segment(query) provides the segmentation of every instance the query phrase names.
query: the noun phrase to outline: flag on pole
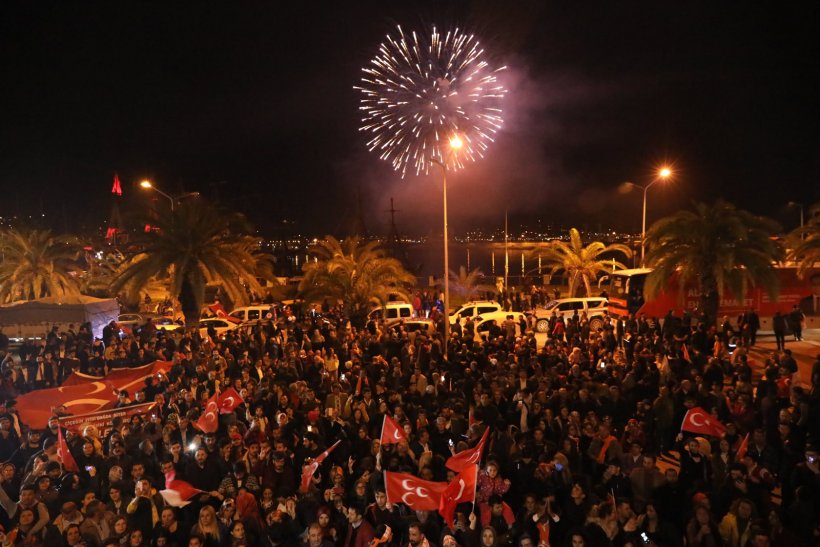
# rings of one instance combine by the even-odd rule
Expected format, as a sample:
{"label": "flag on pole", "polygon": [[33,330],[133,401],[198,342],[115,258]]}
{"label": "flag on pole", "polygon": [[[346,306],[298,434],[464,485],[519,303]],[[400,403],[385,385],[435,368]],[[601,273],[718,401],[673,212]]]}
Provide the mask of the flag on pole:
{"label": "flag on pole", "polygon": [[303,466],[300,487],[300,491],[304,493],[308,492],[313,476],[318,470],[321,464],[336,447],[340,444],[341,440],[337,440],[334,444],[319,455],[309,464]]}
{"label": "flag on pole", "polygon": [[409,474],[386,471],[384,473],[386,495],[389,502],[394,503],[403,503],[413,510],[435,511],[439,509],[442,494],[449,484],[444,482],[425,481],[416,476]]}
{"label": "flag on pole", "polygon": [[692,433],[708,435],[716,437],[722,437],[726,432],[726,427],[720,422],[700,407],[692,407],[686,414],[683,420],[681,430]]}
{"label": "flag on pole", "polygon": [[450,457],[445,463],[446,467],[456,472],[460,472],[472,464],[478,465],[481,459],[483,450],[486,443],[490,428],[486,427],[484,432],[478,444],[473,448],[464,450]]}
{"label": "flag on pole", "polygon": [[451,529],[455,527],[453,523],[455,510],[458,504],[475,501],[477,484],[478,465],[468,465],[450,482],[442,493],[439,508],[439,513]]}
{"label": "flag on pole", "polygon": [[407,441],[406,435],[402,427],[401,427],[389,416],[385,414],[380,439],[381,445],[390,444],[397,444],[402,440]]}
{"label": "flag on pole", "polygon": [[78,473],[79,469],[76,461],[70,451],[66,441],[65,441],[62,428],[58,428],[57,451],[57,455],[66,471]]}

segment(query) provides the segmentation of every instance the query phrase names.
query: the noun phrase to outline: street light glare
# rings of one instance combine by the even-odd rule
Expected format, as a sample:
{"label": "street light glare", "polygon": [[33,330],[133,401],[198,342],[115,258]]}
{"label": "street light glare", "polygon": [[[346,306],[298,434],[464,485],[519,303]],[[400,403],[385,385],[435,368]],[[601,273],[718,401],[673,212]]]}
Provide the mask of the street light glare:
{"label": "street light glare", "polygon": [[449,142],[452,149],[455,150],[461,149],[463,145],[463,141],[460,137],[456,135],[456,136],[452,137]]}
{"label": "street light glare", "polygon": [[671,176],[672,172],[670,168],[666,167],[663,167],[659,169],[658,173],[660,178],[665,179]]}
{"label": "street light glare", "polygon": [[152,183],[148,180],[144,180],[140,182],[140,186],[143,188],[152,188]]}

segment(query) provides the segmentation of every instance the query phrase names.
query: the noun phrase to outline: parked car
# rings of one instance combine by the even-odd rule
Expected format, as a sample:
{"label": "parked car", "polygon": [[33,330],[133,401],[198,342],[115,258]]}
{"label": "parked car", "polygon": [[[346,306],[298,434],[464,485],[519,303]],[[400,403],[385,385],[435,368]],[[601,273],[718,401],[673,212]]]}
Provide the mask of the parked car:
{"label": "parked car", "polygon": [[526,316],[519,312],[491,312],[474,318],[475,330],[475,340],[480,340],[482,335],[487,335],[493,324],[497,324],[498,326],[503,328],[503,323],[510,314],[515,322],[515,330],[516,336],[520,336],[521,332],[520,328],[521,320]]}
{"label": "parked car", "polygon": [[221,337],[228,332],[238,328],[239,324],[231,320],[226,319],[224,318],[214,317],[200,320],[198,325],[200,336],[204,338],[208,336],[208,327],[212,326],[216,331],[217,336]]}
{"label": "parked car", "polygon": [[176,321],[169,317],[158,317],[153,320],[154,324],[158,330],[175,331],[173,330],[184,329],[184,323],[181,321],[176,320]]}
{"label": "parked car", "polygon": [[140,314],[127,313],[125,314],[120,314],[117,320],[117,324],[122,327],[126,326],[130,328],[144,324],[145,320],[143,318]]}
{"label": "parked car", "polygon": [[542,308],[535,309],[534,315],[536,319],[535,330],[541,333],[546,333],[549,329],[549,321],[554,311],[558,317],[563,317],[565,321],[569,320],[576,312],[580,317],[584,312],[589,321],[591,330],[596,330],[604,326],[604,316],[607,311],[607,299],[604,297],[589,297],[585,298],[568,298],[550,301]]}
{"label": "parked car", "polygon": [[503,308],[498,302],[492,301],[472,301],[464,304],[452,314],[449,317],[450,324],[456,324],[457,321],[462,321],[468,318],[472,318],[494,312],[502,312]]}
{"label": "parked car", "polygon": [[435,326],[432,320],[423,318],[419,319],[414,319],[404,320],[394,323],[389,327],[397,333],[402,329],[406,332],[419,332],[427,334],[431,333],[435,330]]}

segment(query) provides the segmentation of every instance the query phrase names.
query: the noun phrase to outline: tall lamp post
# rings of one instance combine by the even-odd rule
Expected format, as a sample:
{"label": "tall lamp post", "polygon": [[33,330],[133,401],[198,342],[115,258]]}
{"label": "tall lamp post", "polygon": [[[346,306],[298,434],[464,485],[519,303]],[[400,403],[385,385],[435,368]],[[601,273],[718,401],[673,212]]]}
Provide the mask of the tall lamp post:
{"label": "tall lamp post", "polygon": [[628,181],[623,184],[626,186],[632,186],[643,190],[642,224],[641,241],[641,266],[644,266],[646,240],[646,223],[647,201],[647,192],[649,188],[657,182],[666,180],[672,176],[672,170],[668,167],[662,167],[658,169],[656,177],[649,183],[645,185],[641,185]]}
{"label": "tall lamp post", "polygon": [[147,180],[140,181],[140,186],[145,189],[150,189],[155,191],[166,198],[170,200],[170,206],[172,213],[175,209],[175,206],[177,202],[188,197],[194,197],[199,195],[199,192],[190,192],[179,195],[175,197],[168,194],[164,192],[155,186],[151,181]]}
{"label": "tall lamp post", "polygon": [[[794,207],[799,208],[800,216],[800,225],[801,231],[804,227],[804,207],[802,203],[798,203],[791,200],[787,205],[789,207]],[[805,234],[801,233],[801,239],[804,239]]]}
{"label": "tall lamp post", "polygon": [[447,163],[454,153],[463,147],[463,142],[459,136],[456,135],[449,139],[450,151],[446,158],[440,160],[433,158],[429,161],[438,165],[442,171],[443,199],[443,238],[444,260],[444,314],[445,326],[443,342],[443,355],[446,360],[448,353],[448,347],[450,326],[449,317],[449,264],[448,231],[447,194]]}

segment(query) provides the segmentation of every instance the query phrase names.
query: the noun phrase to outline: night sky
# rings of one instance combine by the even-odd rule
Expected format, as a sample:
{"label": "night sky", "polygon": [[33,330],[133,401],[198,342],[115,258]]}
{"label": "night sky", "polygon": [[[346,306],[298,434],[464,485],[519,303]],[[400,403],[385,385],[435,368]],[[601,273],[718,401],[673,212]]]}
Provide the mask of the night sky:
{"label": "night sky", "polygon": [[384,1],[328,2],[3,2],[0,6],[0,105],[0,216],[45,214],[45,223],[60,231],[78,231],[102,224],[108,216],[112,176],[117,171],[132,205],[146,196],[135,184],[146,176],[168,193],[195,191],[245,213],[264,233],[343,234],[356,214],[358,194],[370,233],[385,233],[389,198],[395,198],[401,232],[423,234],[440,230],[440,180],[435,176],[401,178],[366,148],[359,130],[358,93],[353,88],[386,33],[400,23],[405,29],[458,26],[477,34],[495,66],[506,65],[505,124],[486,158],[450,178],[450,221],[456,231],[502,227],[505,207],[513,224],[536,223],[640,230],[641,195],[617,193],[621,181],[650,182],[655,165],[668,161],[675,165],[675,182],[650,189],[649,221],[696,201],[723,197],[755,212],[770,215],[789,229],[797,224],[798,212],[784,207],[791,200],[809,204],[820,199],[820,77],[820,23],[817,3],[641,2],[414,2]]}

